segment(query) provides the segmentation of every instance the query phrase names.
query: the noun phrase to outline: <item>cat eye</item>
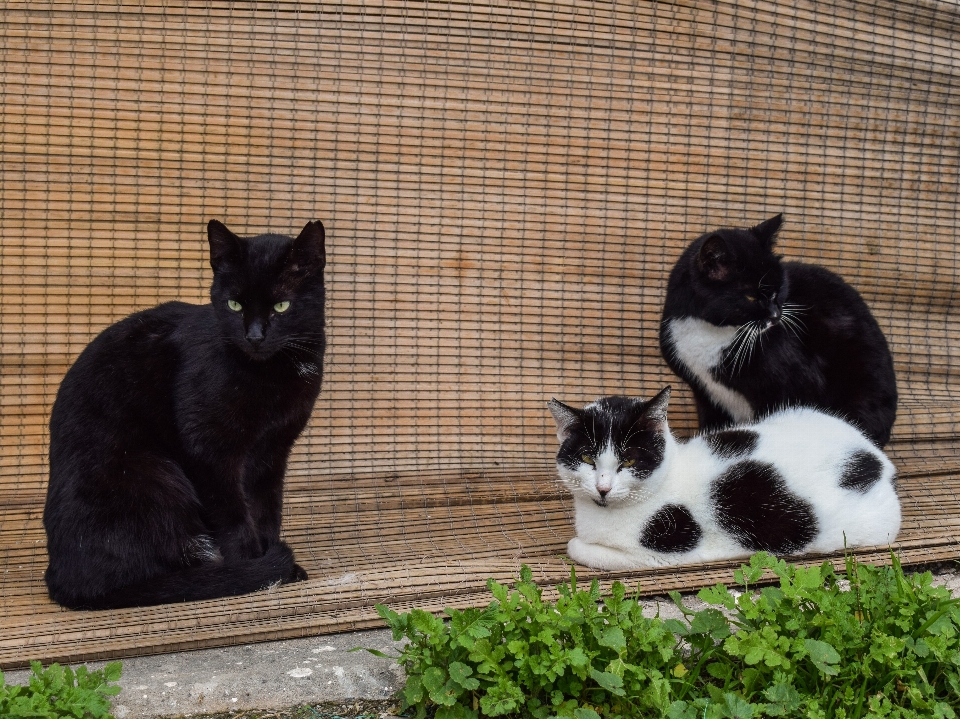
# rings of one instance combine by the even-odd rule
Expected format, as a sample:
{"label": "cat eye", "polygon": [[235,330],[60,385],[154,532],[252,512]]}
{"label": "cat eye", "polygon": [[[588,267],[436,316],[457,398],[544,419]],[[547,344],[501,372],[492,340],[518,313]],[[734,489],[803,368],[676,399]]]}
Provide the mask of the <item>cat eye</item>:
{"label": "cat eye", "polygon": [[636,460],[632,459],[628,459],[623,461],[620,465],[619,469],[628,468],[633,466],[636,464]]}
{"label": "cat eye", "polygon": [[581,460],[586,463],[592,466],[595,466],[595,461],[590,455],[585,453],[581,455]]}
{"label": "cat eye", "polygon": [[242,305],[238,302],[234,300],[228,300],[227,304],[228,304],[229,309],[233,311],[238,312],[242,310]]}
{"label": "cat eye", "polygon": [[273,308],[276,312],[281,313],[285,311],[289,308],[291,303],[288,301],[284,301],[274,304]]}
{"label": "cat eye", "polygon": [[754,296],[750,295],[746,295],[746,299],[752,302],[754,302],[758,299]]}

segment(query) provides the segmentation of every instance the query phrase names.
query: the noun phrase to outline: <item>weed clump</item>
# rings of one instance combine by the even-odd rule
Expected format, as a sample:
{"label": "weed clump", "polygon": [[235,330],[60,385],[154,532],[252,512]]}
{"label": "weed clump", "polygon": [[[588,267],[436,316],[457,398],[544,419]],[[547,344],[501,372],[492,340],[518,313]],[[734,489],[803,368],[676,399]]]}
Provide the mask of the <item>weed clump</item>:
{"label": "weed clump", "polygon": [[[684,620],[643,617],[637,596],[629,596],[623,583],[614,583],[609,596],[603,596],[595,579],[587,588],[578,587],[574,569],[555,602],[545,601],[527,566],[512,589],[491,580],[487,582],[494,599],[486,608],[447,609],[448,622],[419,609],[401,615],[381,605],[377,609],[391,627],[395,639],[409,638],[398,659],[408,674],[402,700],[418,719],[478,719],[485,717],[600,719],[655,717],[698,719],[785,717],[848,719],[859,717],[955,717],[960,703],[960,605],[945,588],[933,586],[931,573],[905,575],[895,555],[891,567],[863,565],[848,557],[844,574],[838,575],[830,563],[804,569],[760,552],[734,573],[736,592],[719,584],[698,594],[710,607],[696,612],[684,606],[677,592],[670,596],[683,612]],[[779,581],[774,586],[755,586],[771,574]]]}
{"label": "weed clump", "polygon": [[0,671],[0,717],[15,719],[60,719],[69,717],[73,719],[111,719],[109,697],[120,693],[120,686],[112,683],[118,681],[122,671],[120,662],[107,663],[101,670],[89,671],[84,665],[75,670],[52,663],[45,671],[39,662],[31,662],[32,675],[27,686],[5,685],[4,675]]}

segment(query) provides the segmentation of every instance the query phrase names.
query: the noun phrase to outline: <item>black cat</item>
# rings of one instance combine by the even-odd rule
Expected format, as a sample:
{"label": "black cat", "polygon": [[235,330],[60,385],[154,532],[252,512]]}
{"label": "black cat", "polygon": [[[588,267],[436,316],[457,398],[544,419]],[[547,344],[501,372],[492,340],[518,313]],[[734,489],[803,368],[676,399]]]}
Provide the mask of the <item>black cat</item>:
{"label": "black cat", "polygon": [[61,383],[50,421],[50,479],[44,516],[50,562],[45,577],[51,598],[69,608],[97,609],[149,605],[230,596],[307,578],[280,537],[283,479],[290,448],[306,424],[320,389],[324,348],[324,298],[325,235],[321,222],[309,222],[296,239],[272,234],[240,239],[218,221],[209,222],[208,235],[214,278],[210,304],[199,306],[174,301],[134,314],[106,329],[82,352]]}
{"label": "black cat", "polygon": [[683,252],[669,279],[660,333],[661,352],[671,368],[693,388],[701,429],[710,430],[760,417],[783,406],[812,406],[840,416],[857,426],[880,447],[888,442],[896,414],[897,392],[892,358],[882,331],[858,292],[835,274],[817,265],[783,261],[772,251],[783,217],[778,215],[750,229],[721,229],[699,237]]}

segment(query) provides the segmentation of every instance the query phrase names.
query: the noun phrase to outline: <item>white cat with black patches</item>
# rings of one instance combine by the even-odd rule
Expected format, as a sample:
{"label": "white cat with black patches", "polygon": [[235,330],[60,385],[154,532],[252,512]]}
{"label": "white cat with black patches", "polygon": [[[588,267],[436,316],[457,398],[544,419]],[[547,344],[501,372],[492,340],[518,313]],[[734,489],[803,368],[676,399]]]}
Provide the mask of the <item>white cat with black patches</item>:
{"label": "white cat with black patches", "polygon": [[681,444],[671,435],[666,418],[670,391],[669,386],[649,401],[620,397],[604,397],[579,410],[552,399],[549,405],[561,444],[556,461],[561,481],[574,497],[576,536],[568,543],[568,554],[575,561],[597,569],[618,570],[742,558],[760,550],[780,555],[837,551],[847,547],[891,544],[900,530],[901,510],[894,483],[896,471],[889,459],[861,432],[841,419],[807,407],[779,411],[756,423],[704,434]]}

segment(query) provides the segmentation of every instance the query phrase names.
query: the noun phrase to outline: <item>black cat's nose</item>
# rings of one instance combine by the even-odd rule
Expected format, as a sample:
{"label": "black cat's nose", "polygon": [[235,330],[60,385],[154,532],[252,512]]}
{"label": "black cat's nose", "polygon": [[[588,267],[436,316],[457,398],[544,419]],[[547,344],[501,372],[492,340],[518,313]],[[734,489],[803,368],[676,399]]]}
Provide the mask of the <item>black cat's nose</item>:
{"label": "black cat's nose", "polygon": [[264,339],[264,333],[262,324],[259,322],[252,322],[248,328],[245,335],[245,339],[253,345],[258,347]]}

